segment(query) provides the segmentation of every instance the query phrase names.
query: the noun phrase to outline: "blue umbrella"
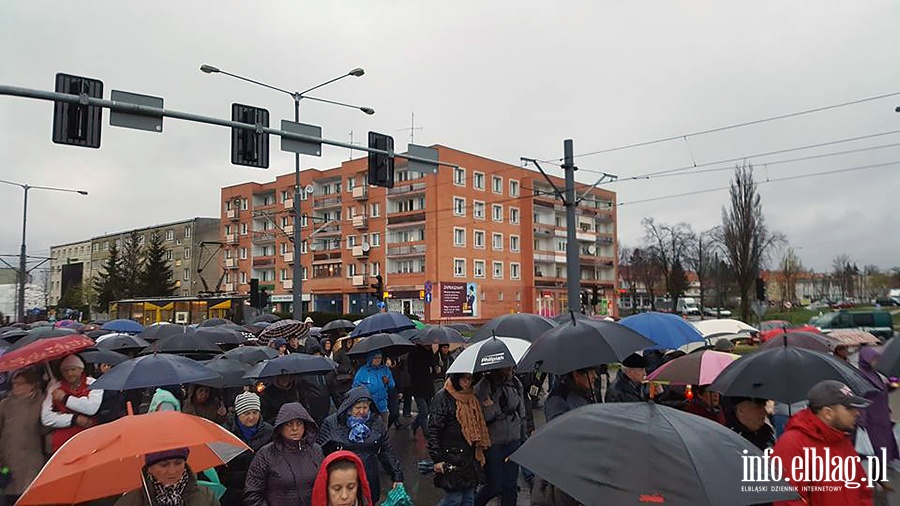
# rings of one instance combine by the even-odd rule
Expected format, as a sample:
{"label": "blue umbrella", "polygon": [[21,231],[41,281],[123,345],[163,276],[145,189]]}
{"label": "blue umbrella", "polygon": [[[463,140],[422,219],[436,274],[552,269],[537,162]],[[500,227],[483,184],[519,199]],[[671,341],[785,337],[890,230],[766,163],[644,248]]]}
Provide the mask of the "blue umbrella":
{"label": "blue umbrella", "polygon": [[189,358],[170,354],[160,353],[140,357],[125,361],[117,365],[90,385],[90,389],[120,391],[189,383],[195,383],[212,380],[220,379],[220,375]]}
{"label": "blue umbrella", "polygon": [[109,330],[122,333],[132,333],[136,334],[143,331],[143,326],[134,321],[126,319],[116,319],[103,324],[100,330]]}
{"label": "blue umbrella", "polygon": [[364,318],[355,329],[351,332],[350,337],[364,337],[380,333],[395,333],[404,330],[416,328],[414,323],[406,316],[398,312],[388,312],[384,313],[378,313]]}
{"label": "blue umbrella", "polygon": [[626,317],[619,321],[620,324],[630,328],[656,343],[658,349],[676,349],[689,343],[705,341],[703,335],[689,322],[674,314],[655,312],[648,312]]}

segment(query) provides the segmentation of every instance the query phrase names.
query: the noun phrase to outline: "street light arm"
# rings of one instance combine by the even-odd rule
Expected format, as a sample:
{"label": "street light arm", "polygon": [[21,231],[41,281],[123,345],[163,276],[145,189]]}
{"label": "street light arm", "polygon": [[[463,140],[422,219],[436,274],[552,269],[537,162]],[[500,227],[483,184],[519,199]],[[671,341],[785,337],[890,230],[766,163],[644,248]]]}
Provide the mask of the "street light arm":
{"label": "street light arm", "polygon": [[234,78],[248,82],[267,88],[284,93],[293,97],[295,96],[295,93],[290,91],[273,86],[256,80],[248,78],[235,74],[220,70],[219,69],[218,73],[224,74]]}
{"label": "street light arm", "polygon": [[321,88],[335,82],[350,76],[354,74],[348,73],[341,76],[332,79],[315,86],[304,91],[297,93],[297,95],[303,98],[309,98],[305,96],[305,94],[317,89]]}
{"label": "street light arm", "polygon": [[83,195],[88,195],[88,192],[84,190],[52,187],[42,186],[28,186],[28,188],[32,189],[47,190],[65,192],[77,193]]}
{"label": "street light arm", "polygon": [[361,110],[367,114],[370,115],[374,114],[374,109],[369,108],[340,102],[319,98],[318,97],[302,96],[302,99],[310,100],[320,102]]}
{"label": "street light arm", "polygon": [[27,185],[20,183],[4,180],[0,180],[0,183],[8,184],[10,185],[17,186],[24,189],[28,186]]}

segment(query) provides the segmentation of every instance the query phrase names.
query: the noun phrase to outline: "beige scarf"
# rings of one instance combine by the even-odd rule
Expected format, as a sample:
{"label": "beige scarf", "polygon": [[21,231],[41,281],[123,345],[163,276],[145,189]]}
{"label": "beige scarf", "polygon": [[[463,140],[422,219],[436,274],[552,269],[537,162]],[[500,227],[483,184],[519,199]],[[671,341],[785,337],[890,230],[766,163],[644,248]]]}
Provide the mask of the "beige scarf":
{"label": "beige scarf", "polygon": [[444,385],[445,391],[455,399],[457,407],[456,415],[461,427],[463,435],[468,443],[475,448],[475,457],[483,466],[485,463],[484,450],[491,446],[490,435],[483,414],[481,406],[472,389],[464,391],[456,390],[448,377]]}

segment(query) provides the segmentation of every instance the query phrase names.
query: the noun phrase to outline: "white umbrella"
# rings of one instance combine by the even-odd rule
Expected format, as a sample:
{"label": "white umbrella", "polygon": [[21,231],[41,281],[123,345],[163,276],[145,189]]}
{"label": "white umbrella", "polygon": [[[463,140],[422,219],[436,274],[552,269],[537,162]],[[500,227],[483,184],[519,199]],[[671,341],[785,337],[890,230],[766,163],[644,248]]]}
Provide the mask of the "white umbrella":
{"label": "white umbrella", "polygon": [[105,334],[100,336],[96,339],[95,344],[100,343],[107,339],[119,336],[130,336],[130,334],[118,333],[108,333],[110,334]]}
{"label": "white umbrella", "polygon": [[502,337],[494,337],[473,344],[465,349],[454,361],[447,371],[448,374],[474,373],[515,366],[521,359],[527,351],[531,343],[523,339]]}
{"label": "white umbrella", "polygon": [[757,332],[757,329],[741,321],[733,319],[713,319],[693,322],[692,323],[704,337],[714,334],[723,334],[727,333],[731,334],[742,333]]}

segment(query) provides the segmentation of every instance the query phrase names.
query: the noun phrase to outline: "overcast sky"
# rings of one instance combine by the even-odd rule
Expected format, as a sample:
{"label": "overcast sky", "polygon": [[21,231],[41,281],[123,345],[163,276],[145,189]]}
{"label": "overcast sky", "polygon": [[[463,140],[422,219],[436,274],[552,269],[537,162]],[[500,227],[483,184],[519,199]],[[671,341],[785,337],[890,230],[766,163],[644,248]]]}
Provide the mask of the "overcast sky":
{"label": "overcast sky", "polygon": [[[219,75],[205,75],[197,70],[203,62],[285,88],[304,89],[361,65],[367,72],[361,79],[349,78],[320,92],[321,97],[373,107],[376,115],[304,101],[301,120],[323,126],[325,138],[362,141],[369,129],[394,134],[398,147],[406,145],[411,112],[416,114],[416,144],[438,143],[517,165],[520,157],[560,158],[563,138],[572,138],[577,154],[694,132],[899,91],[900,10],[893,1],[742,2],[484,1],[426,2],[400,1],[342,1],[40,2],[9,0],[0,2],[0,83],[50,90],[56,71],[103,79],[106,99],[114,89],[165,97],[166,108],[227,118],[232,101],[268,107],[274,120],[292,116],[291,98]],[[593,184],[598,170],[617,174],[623,181],[607,186],[619,193],[619,240],[630,247],[640,243],[643,216],[667,223],[684,221],[699,231],[720,224],[726,190],[654,201],[659,197],[727,186],[734,163],[703,165],[744,156],[756,169],[765,214],[770,227],[785,234],[808,268],[827,269],[835,255],[847,252],[859,265],[900,266],[900,145],[900,133],[765,157],[753,155],[900,129],[900,95],[814,114],[606,154],[578,157],[579,180]],[[230,165],[228,130],[166,119],[162,134],[108,127],[108,110],[99,151],[51,143],[52,104],[0,96],[0,180],[87,189],[90,196],[33,191],[29,204],[28,251],[46,256],[50,245],[195,216],[218,216],[220,187],[250,180],[264,182],[293,169],[293,158],[272,141],[270,170],[264,171]],[[0,255],[19,253],[22,190],[0,184],[5,217],[0,222]],[[304,157],[304,167],[331,168],[350,155],[346,149],[326,147],[321,158]],[[780,181],[784,178],[892,162],[897,165]],[[691,166],[676,176],[624,181],[627,177]],[[773,162],[871,147],[879,148],[788,163]]]}

